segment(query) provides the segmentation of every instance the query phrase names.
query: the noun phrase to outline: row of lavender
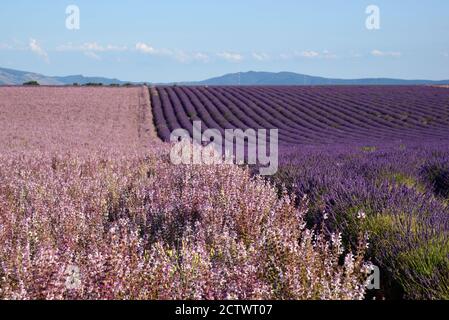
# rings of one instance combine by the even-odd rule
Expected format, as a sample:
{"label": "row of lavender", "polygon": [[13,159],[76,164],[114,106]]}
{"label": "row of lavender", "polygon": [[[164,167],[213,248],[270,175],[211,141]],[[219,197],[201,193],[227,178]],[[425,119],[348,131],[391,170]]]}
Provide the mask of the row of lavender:
{"label": "row of lavender", "polygon": [[375,293],[381,297],[394,298],[435,299],[449,299],[449,145],[437,143],[431,144],[411,143],[373,146],[366,148],[337,147],[333,148],[322,147],[292,148],[284,150],[281,167],[274,180],[280,189],[285,188],[290,192],[302,196],[307,195],[311,204],[307,221],[312,225],[322,222],[322,212],[326,211],[329,218],[326,223],[329,230],[342,230],[345,243],[354,243],[361,230],[370,234],[370,247],[368,251],[368,258],[381,268],[382,290]]}
{"label": "row of lavender", "polygon": [[222,130],[226,128],[254,129],[263,128],[267,129],[274,128],[279,129],[280,142],[288,145],[334,143],[340,142],[365,143],[386,140],[443,140],[449,136],[449,91],[441,88],[425,87],[240,87],[174,87],[151,88],[151,96],[155,122],[159,135],[163,140],[168,141],[171,131],[178,128],[191,129],[193,120],[201,120],[205,128],[216,128]]}

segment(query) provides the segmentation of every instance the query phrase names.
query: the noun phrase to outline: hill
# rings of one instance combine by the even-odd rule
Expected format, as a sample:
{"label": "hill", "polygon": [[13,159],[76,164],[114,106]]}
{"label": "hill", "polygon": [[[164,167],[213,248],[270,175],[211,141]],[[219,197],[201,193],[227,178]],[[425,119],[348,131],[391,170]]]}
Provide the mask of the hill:
{"label": "hill", "polygon": [[[281,72],[277,73],[269,72],[262,72],[248,71],[250,72],[233,73],[196,82],[189,81],[179,83],[185,85],[244,85],[248,86],[253,85],[304,85],[308,86],[319,85],[449,85],[449,80],[434,81],[430,80],[411,80],[384,78],[341,79],[320,77],[290,72]],[[121,80],[102,77],[88,77],[81,75],[57,76],[48,76],[37,73],[0,68],[0,85],[20,85],[26,82],[35,80],[44,85],[70,85],[74,83],[82,84],[91,83],[102,83],[106,85],[115,84],[121,84],[130,83]]]}
{"label": "hill", "polygon": [[384,78],[341,79],[335,78],[327,78],[289,72],[281,72],[277,73],[267,72],[259,72],[249,71],[251,72],[233,73],[197,82],[191,82],[186,84],[213,85],[445,85],[449,84],[449,80],[436,81],[428,80],[411,80]]}
{"label": "hill", "polygon": [[82,84],[91,83],[102,83],[106,85],[115,84],[125,84],[126,82],[117,79],[113,79],[101,77],[86,77],[82,75],[58,76],[48,76],[37,73],[16,70],[3,68],[0,68],[0,85],[20,85],[24,83],[30,81],[38,81],[42,85],[70,85],[74,83]]}

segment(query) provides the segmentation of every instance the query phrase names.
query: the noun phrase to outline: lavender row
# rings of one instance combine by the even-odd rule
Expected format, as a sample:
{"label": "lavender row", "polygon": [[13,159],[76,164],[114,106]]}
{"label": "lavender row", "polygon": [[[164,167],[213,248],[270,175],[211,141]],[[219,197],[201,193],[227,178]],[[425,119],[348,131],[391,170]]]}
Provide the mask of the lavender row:
{"label": "lavender row", "polygon": [[180,127],[190,130],[194,119],[203,121],[204,129],[211,128],[222,130],[229,128],[279,129],[279,142],[289,145],[327,144],[334,143],[366,143],[390,141],[446,140],[449,136],[449,91],[441,88],[423,87],[247,87],[159,87],[151,89],[155,115],[155,123],[162,140],[168,140],[169,131]]}

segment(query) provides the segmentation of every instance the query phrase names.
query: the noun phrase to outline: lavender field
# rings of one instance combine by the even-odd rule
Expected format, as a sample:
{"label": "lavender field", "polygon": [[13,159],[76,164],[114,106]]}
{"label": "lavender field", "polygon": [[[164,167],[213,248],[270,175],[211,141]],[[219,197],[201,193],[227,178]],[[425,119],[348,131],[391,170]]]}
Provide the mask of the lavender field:
{"label": "lavender field", "polygon": [[423,143],[418,140],[413,142],[392,143],[382,142],[366,147],[343,145],[332,147],[311,147],[286,149],[282,156],[280,169],[273,179],[278,188],[296,196],[308,195],[311,205],[306,218],[310,226],[323,223],[321,214],[325,211],[329,218],[324,222],[329,232],[341,231],[346,245],[356,246],[359,233],[367,233],[369,237],[369,245],[366,255],[381,271],[381,289],[369,292],[373,297],[391,299],[448,299],[449,274],[449,150],[447,142]]}
{"label": "lavender field", "polygon": [[339,87],[293,87],[175,87],[159,87],[151,89],[151,95],[155,124],[160,137],[165,141],[169,140],[170,132],[178,128],[192,129],[192,121],[201,120],[205,130],[212,127],[221,130],[228,128],[252,128],[279,129],[279,141],[284,145],[316,145],[345,143],[358,144],[368,144],[372,142],[431,141],[446,141],[449,136],[449,89],[434,87],[381,86]]}
{"label": "lavender field", "polygon": [[[0,91],[0,299],[427,299],[449,299],[449,89],[436,87],[199,87],[162,86],[158,87],[105,88],[45,87],[38,88],[4,87]],[[279,169],[274,176],[262,177],[257,174],[257,166],[237,165],[175,165],[170,160],[170,133],[179,128],[191,131],[194,120],[200,120],[206,129],[250,128],[279,129]],[[368,290],[366,283],[373,266],[380,268],[380,289]]]}
{"label": "lavender field", "polygon": [[[329,233],[342,232],[344,243],[350,247],[356,247],[359,234],[368,234],[371,242],[365,256],[382,270],[381,289],[368,294],[378,298],[448,299],[449,292],[449,89],[437,87],[378,87],[160,87],[151,89],[151,95],[155,124],[160,137],[167,141],[171,131],[181,127],[192,131],[192,121],[201,120],[205,130],[210,127],[222,130],[229,128],[279,128],[280,158],[280,170],[271,180],[277,186],[279,194],[285,191],[297,199],[308,198],[310,205],[307,215],[308,226],[325,225]],[[323,214],[330,218],[323,222]]]}

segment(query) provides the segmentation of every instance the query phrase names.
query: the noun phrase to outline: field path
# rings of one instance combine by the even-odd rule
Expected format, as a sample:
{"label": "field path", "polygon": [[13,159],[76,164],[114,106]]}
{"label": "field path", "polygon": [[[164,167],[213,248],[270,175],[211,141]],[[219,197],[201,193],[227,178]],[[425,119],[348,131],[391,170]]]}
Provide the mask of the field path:
{"label": "field path", "polygon": [[150,97],[149,90],[147,86],[143,86],[139,95],[139,122],[138,135],[140,139],[144,139],[144,141],[152,141],[154,140],[162,142],[158,136],[156,128],[154,124],[152,107]]}

